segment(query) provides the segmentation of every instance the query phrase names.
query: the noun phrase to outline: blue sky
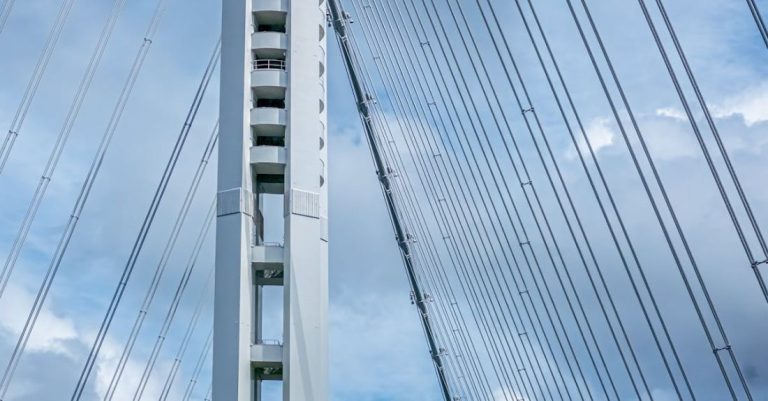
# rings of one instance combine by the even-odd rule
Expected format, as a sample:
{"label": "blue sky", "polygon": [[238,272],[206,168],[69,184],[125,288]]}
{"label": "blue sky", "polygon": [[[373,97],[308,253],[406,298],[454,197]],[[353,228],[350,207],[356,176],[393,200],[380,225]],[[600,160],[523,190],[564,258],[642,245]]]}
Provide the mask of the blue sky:
{"label": "blue sky", "polygon": [[[10,393],[10,400],[58,401],[71,391],[129,250],[218,33],[220,2],[169,0],[169,7],[71,247]],[[409,291],[352,98],[334,41],[329,40],[329,159],[331,262],[331,385],[333,401],[436,400],[439,396],[421,329],[409,299]],[[595,16],[607,34],[606,43],[625,82],[676,205],[705,263],[705,272],[736,344],[742,351],[756,388],[767,394],[768,348],[760,334],[768,330],[765,305],[761,304],[751,275],[743,263],[699,154],[634,2],[625,6],[604,0],[594,1]],[[726,135],[725,140],[764,227],[768,221],[768,187],[764,186],[768,160],[768,57],[743,1],[685,0],[668,4],[701,85]],[[0,309],[0,362],[4,365],[67,217],[156,2],[152,0],[128,2],[36,221]],[[6,171],[0,177],[0,255],[5,258],[87,60],[112,2],[105,0],[77,0]],[[542,3],[542,18],[566,69],[601,160],[610,167],[608,177],[625,209],[631,231],[639,234],[642,257],[654,267],[652,276],[667,284],[669,262],[662,255],[663,245],[657,237],[641,235],[654,230],[614,125],[585,62],[583,50],[573,42],[574,30],[559,1]],[[186,189],[216,119],[218,103],[216,85],[206,97],[158,218],[118,314],[86,399],[100,399],[143,295]],[[8,127],[60,2],[32,0],[18,2],[0,41],[0,128]],[[209,171],[180,241],[140,339],[140,346],[128,368],[128,379],[118,390],[129,397],[162,321],[162,317],[214,192],[214,175]],[[147,395],[157,393],[212,262],[212,245],[209,240]],[[514,48],[520,51],[538,99],[545,99],[546,92],[519,23],[507,2],[496,1]],[[667,301],[677,337],[698,336],[675,295],[678,287],[669,279]],[[173,391],[178,396],[188,381],[211,320],[208,308]],[[585,188],[574,154],[564,135],[552,138],[574,187]],[[540,112],[547,127],[559,127],[551,104],[543,100]],[[688,362],[703,359],[696,337],[683,351]],[[209,371],[206,367],[196,393],[201,400],[208,384]],[[588,204],[586,192],[576,191],[577,202]],[[591,219],[598,219],[594,207],[584,213]],[[697,377],[706,383],[709,372]],[[757,3],[768,11],[765,0]]]}

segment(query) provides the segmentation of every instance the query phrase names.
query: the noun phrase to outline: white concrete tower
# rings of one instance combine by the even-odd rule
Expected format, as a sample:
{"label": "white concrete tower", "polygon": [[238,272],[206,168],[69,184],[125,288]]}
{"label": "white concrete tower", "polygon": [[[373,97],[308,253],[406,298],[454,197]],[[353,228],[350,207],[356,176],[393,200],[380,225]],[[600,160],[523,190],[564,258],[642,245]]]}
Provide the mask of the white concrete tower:
{"label": "white concrete tower", "polygon": [[[266,380],[283,380],[283,401],[325,401],[328,397],[327,374],[328,324],[327,169],[325,92],[326,30],[325,0],[223,0],[220,119],[213,367],[213,401],[242,401],[261,400],[261,383]],[[262,337],[264,308],[262,292],[265,286],[283,286],[282,339],[266,342]],[[284,238],[280,243],[265,243],[264,228],[282,225]],[[282,214],[266,208],[265,198],[283,196]]]}

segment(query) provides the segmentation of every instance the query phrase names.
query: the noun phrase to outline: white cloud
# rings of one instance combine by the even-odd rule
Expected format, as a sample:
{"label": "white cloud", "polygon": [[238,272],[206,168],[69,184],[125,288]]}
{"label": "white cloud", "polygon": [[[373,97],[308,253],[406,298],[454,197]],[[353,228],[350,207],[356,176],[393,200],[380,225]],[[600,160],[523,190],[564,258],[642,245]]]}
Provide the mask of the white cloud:
{"label": "white cloud", "polygon": [[725,118],[735,116],[742,118],[745,124],[749,127],[768,121],[768,82],[763,82],[746,90],[727,98],[721,104],[712,107],[714,113],[717,118]]}
{"label": "white cloud", "polygon": [[663,108],[656,109],[656,115],[662,117],[666,117],[677,120],[687,122],[688,120],[687,116],[680,110],[674,107],[667,107]]}
{"label": "white cloud", "polygon": [[[44,305],[39,316],[35,327],[29,340],[26,350],[34,352],[49,352],[71,356],[72,352],[65,342],[78,339],[79,334],[75,327],[73,320],[56,315],[48,306]],[[31,307],[33,299],[31,293],[17,286],[10,284],[4,298],[14,300],[15,308],[0,308],[0,327],[7,342],[15,344],[24,326],[28,312]]]}
{"label": "white cloud", "polygon": [[529,398],[524,397],[513,390],[508,389],[504,388],[498,388],[493,391],[493,399],[499,401],[504,401],[509,400],[509,396],[511,395],[513,400],[518,401],[527,401]]}
{"label": "white cloud", "polygon": [[595,152],[598,152],[602,149],[610,146],[614,144],[615,134],[610,124],[610,120],[608,118],[600,117],[592,120],[587,127],[587,136]]}
{"label": "white cloud", "polygon": [[[581,135],[578,140],[579,151],[585,155],[589,155],[590,149],[590,145],[596,155],[602,150],[614,146],[616,134],[612,126],[611,119],[604,117],[596,117],[591,120],[585,129],[589,144]],[[566,154],[567,158],[572,160],[577,157],[575,149],[570,148]]]}
{"label": "white cloud", "polygon": [[[107,338],[100,353],[100,357],[96,365],[96,372],[93,378],[95,390],[101,400],[106,393],[118,363],[124,344],[117,342],[113,339]],[[114,400],[122,400],[131,399],[139,385],[140,380],[145,368],[147,358],[142,357],[136,350],[126,365],[114,395]],[[170,368],[170,358],[160,358],[154,368],[147,383],[142,399],[158,399],[162,391],[165,378]],[[185,386],[178,384],[182,383],[181,372],[176,377],[175,385],[169,395],[168,399],[181,399],[182,395],[178,392]],[[193,359],[191,356],[184,359]]]}

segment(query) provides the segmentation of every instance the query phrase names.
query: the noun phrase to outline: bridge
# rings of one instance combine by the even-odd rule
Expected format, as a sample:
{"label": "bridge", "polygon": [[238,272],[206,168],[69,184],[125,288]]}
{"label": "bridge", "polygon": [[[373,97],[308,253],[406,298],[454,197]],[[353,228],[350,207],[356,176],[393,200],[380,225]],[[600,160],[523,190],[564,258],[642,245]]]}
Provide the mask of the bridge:
{"label": "bridge", "polygon": [[0,369],[0,400],[165,400],[266,401],[385,400],[768,400],[768,304],[766,228],[768,217],[768,33],[765,1],[571,0],[224,0],[220,2],[59,0],[55,2],[3,0],[0,4],[0,124],[7,124],[0,151]]}

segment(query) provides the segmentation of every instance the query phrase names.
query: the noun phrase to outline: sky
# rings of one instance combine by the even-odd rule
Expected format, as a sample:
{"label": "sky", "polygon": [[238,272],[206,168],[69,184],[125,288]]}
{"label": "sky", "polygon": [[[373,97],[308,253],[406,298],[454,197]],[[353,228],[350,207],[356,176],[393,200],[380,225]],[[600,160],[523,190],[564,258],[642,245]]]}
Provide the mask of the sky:
{"label": "sky", "polygon": [[[59,400],[70,394],[171,149],[218,36],[221,2],[169,0],[165,15],[61,269],[8,396],[8,400]],[[335,42],[329,39],[328,81],[329,117],[331,399],[335,401],[436,400],[440,398],[429,357],[367,147]],[[744,263],[680,105],[675,98],[634,2],[630,6],[595,0],[594,9],[636,109],[673,200],[702,260],[704,271],[753,384],[763,395],[768,394],[768,347],[761,335],[768,330],[767,310]],[[722,0],[666,2],[706,96],[724,133],[726,143],[763,227],[768,223],[768,187],[764,186],[768,156],[768,50],[762,45],[745,3]],[[0,304],[0,367],[7,360],[71,209],[155,5],[154,0],[128,2],[112,37],[5,295]],[[0,256],[7,255],[81,75],[112,4],[109,0],[77,0],[5,171],[0,176]],[[542,18],[584,114],[588,132],[626,214],[630,231],[638,233],[641,253],[661,285],[676,337],[696,336],[690,316],[679,304],[679,286],[670,280],[661,240],[652,223],[613,122],[580,47],[574,45],[574,29],[559,1],[542,2]],[[85,400],[100,400],[169,234],[182,199],[218,116],[218,84],[215,78],[199,113],[160,211],[87,390]],[[60,2],[45,0],[17,1],[0,43],[0,129],[9,126]],[[213,169],[207,172],[146,323],[117,395],[120,400],[131,396],[200,227],[215,190]],[[209,236],[145,397],[156,398],[199,296],[213,261],[213,244]],[[537,100],[547,98],[542,75],[536,69],[520,23],[508,2],[495,1],[515,50],[519,49]],[[573,187],[577,204],[589,205],[585,179],[578,173],[576,152],[563,135],[551,138]],[[207,307],[171,394],[180,399],[190,378],[212,319]],[[547,128],[557,129],[560,123],[550,103],[542,100],[540,113]],[[699,336],[682,350],[687,361],[703,360]],[[202,400],[209,383],[210,367],[207,361],[193,398]],[[355,19],[355,32],[362,41],[363,18],[345,1]],[[598,252],[608,248],[606,233],[594,232],[603,243]],[[587,219],[598,219],[597,210],[584,206]],[[702,371],[697,380],[707,382],[709,373]],[[660,400],[670,389],[658,388]],[[765,0],[757,3],[768,11]]]}

